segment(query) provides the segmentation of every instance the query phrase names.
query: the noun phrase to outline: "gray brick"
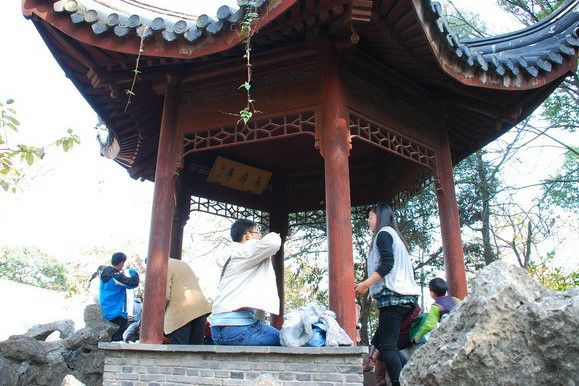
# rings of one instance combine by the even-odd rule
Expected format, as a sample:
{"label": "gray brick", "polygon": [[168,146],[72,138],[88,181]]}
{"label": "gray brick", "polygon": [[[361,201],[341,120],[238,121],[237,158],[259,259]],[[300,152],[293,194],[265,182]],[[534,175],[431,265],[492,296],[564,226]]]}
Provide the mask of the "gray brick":
{"label": "gray brick", "polygon": [[134,386],[134,383],[129,381],[124,381],[119,384],[122,386]]}
{"label": "gray brick", "polygon": [[186,372],[187,375],[192,376],[199,376],[199,370],[195,369],[187,369]]}
{"label": "gray brick", "polygon": [[340,374],[330,374],[318,373],[314,373],[313,376],[313,380],[318,381],[342,382],[344,381],[344,375]]}
{"label": "gray brick", "polygon": [[165,375],[159,374],[141,374],[137,377],[141,381],[156,381],[163,382],[165,379]]}
{"label": "gray brick", "polygon": [[246,381],[233,379],[224,379],[222,385],[233,386],[243,386],[247,385]]}
{"label": "gray brick", "polygon": [[165,378],[166,382],[175,382],[189,384],[194,384],[194,382],[199,378],[185,375],[167,375]]}
{"label": "gray brick", "polygon": [[187,369],[182,367],[176,367],[172,369],[172,374],[177,375],[185,375],[187,373]]}
{"label": "gray brick", "polygon": [[118,372],[121,370],[121,366],[112,364],[105,364],[104,369],[105,372]]}
{"label": "gray brick", "polygon": [[311,374],[299,373],[297,374],[295,374],[295,376],[296,380],[301,381],[310,381],[312,380],[312,376]]}
{"label": "gray brick", "polygon": [[[224,368],[228,366],[228,364],[223,362],[224,361],[201,361],[199,362],[194,364],[193,368],[194,367],[202,369],[220,369]],[[191,366],[190,362],[188,365]]]}
{"label": "gray brick", "polygon": [[318,364],[310,363],[311,364],[297,363],[288,363],[286,366],[288,371],[299,372],[313,372],[318,371]]}
{"label": "gray brick", "polygon": [[281,362],[277,363],[265,362],[257,362],[253,364],[253,369],[256,370],[261,370],[278,371],[285,370],[286,368],[286,364]]}
{"label": "gray brick", "polygon": [[211,378],[215,377],[215,371],[211,370],[199,370],[199,376],[203,378]]}
{"label": "gray brick", "polygon": [[334,373],[338,371],[337,366],[334,364],[319,364],[319,366],[318,368],[320,372],[327,373]]}
{"label": "gray brick", "polygon": [[345,381],[348,382],[356,383],[360,384],[363,382],[364,378],[363,374],[359,374],[353,375],[348,374],[346,375],[345,376]]}
{"label": "gray brick", "polygon": [[275,378],[281,380],[294,380],[295,378],[295,374],[292,372],[280,372],[278,376],[273,378]]}
{"label": "gray brick", "polygon": [[122,368],[122,373],[128,374],[126,373],[132,373],[133,371],[133,367],[125,366],[123,367]]}
{"label": "gray brick", "polygon": [[137,374],[130,374],[116,373],[116,378],[120,380],[124,380],[129,381],[135,380],[135,381],[139,379],[139,375]]}
{"label": "gray brick", "polygon": [[209,385],[222,385],[224,380],[220,379],[210,378],[197,378],[192,384],[196,385],[200,385],[204,386]]}
{"label": "gray brick", "polygon": [[349,373],[360,374],[364,371],[363,370],[362,366],[354,366],[348,365],[350,366],[340,366],[338,370],[341,373]]}
{"label": "gray brick", "polygon": [[252,369],[252,365],[250,363],[244,362],[231,362],[233,363],[228,363],[222,367],[230,370],[250,370]]}
{"label": "gray brick", "polygon": [[230,374],[230,378],[235,379],[243,379],[245,378],[244,373],[245,372],[237,371],[231,371]]}
{"label": "gray brick", "polygon": [[217,370],[213,373],[215,373],[215,378],[228,378],[229,376],[229,371],[227,370]]}

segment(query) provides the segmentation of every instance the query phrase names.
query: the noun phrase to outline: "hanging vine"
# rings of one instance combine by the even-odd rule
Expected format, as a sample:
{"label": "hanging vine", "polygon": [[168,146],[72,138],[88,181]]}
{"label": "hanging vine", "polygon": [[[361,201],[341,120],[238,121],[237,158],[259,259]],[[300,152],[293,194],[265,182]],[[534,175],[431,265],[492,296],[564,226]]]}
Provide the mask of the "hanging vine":
{"label": "hanging vine", "polygon": [[251,44],[251,39],[254,32],[253,28],[255,23],[259,18],[259,15],[257,11],[258,5],[258,0],[249,0],[246,5],[241,25],[240,35],[246,37],[243,43],[245,51],[243,58],[246,60],[246,64],[247,74],[246,81],[240,85],[239,89],[244,89],[247,94],[247,105],[239,112],[240,122],[247,124],[252,117],[259,111],[255,109],[254,102],[255,102],[251,95],[252,68],[251,59],[251,53],[252,49]]}
{"label": "hanging vine", "polygon": [[135,68],[133,69],[134,75],[130,89],[126,89],[125,92],[128,96],[124,111],[127,112],[128,107],[131,102],[131,96],[135,96],[134,89],[138,76],[141,72],[139,69],[139,64],[141,56],[143,52],[143,48],[145,36],[144,30],[148,27],[144,24],[140,27],[142,32],[137,34],[140,36],[140,44],[138,54],[136,59]]}

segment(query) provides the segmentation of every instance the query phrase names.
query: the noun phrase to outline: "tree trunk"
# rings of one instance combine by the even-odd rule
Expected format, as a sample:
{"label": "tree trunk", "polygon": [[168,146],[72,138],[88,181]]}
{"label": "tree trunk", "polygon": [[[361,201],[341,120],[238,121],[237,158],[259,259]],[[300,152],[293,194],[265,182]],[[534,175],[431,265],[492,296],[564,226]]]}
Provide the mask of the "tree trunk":
{"label": "tree trunk", "polygon": [[496,255],[493,249],[491,239],[491,226],[490,221],[491,217],[490,208],[492,181],[489,181],[489,176],[486,175],[484,166],[483,153],[480,151],[476,153],[476,161],[482,205],[482,211],[481,216],[482,228],[481,232],[483,244],[483,257],[486,265],[488,265],[496,260]]}

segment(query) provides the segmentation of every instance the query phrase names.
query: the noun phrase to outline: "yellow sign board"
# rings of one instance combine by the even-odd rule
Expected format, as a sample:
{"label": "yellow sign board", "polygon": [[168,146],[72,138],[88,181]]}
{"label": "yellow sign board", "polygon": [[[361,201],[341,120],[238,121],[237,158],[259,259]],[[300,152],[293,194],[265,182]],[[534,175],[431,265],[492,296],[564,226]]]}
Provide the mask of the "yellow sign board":
{"label": "yellow sign board", "polygon": [[209,174],[207,181],[215,183],[235,189],[250,192],[257,194],[261,194],[267,185],[271,177],[272,173],[264,170],[253,167],[240,163],[218,156]]}

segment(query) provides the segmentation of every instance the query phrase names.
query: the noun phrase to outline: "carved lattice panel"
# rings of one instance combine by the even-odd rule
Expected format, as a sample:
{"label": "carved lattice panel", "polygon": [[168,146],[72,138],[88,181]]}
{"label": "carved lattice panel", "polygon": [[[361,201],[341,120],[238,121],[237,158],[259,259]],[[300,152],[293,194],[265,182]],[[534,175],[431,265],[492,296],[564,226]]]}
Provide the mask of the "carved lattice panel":
{"label": "carved lattice panel", "polygon": [[349,116],[350,133],[353,138],[358,138],[404,158],[436,171],[436,154],[435,150],[425,145],[419,143],[400,134],[361,117],[351,112]]}
{"label": "carved lattice panel", "polygon": [[244,218],[253,221],[267,229],[269,227],[270,217],[269,213],[222,202],[215,201],[200,197],[192,196],[191,199],[191,203],[190,212],[197,211],[232,219]]}
{"label": "carved lattice panel", "polygon": [[301,112],[280,117],[252,121],[248,125],[224,128],[195,133],[185,136],[184,156],[191,153],[228,147],[243,143],[253,143],[297,135],[305,134],[314,136],[316,128],[316,116],[315,111],[311,111]]}
{"label": "carved lattice panel", "polygon": [[[326,224],[326,214],[325,210],[315,210],[317,211],[295,212],[289,214],[289,227],[304,226],[311,226],[320,228],[325,230]],[[352,207],[352,220],[363,220],[367,217],[367,212],[365,211],[366,206],[361,207]],[[355,210],[358,208],[363,208],[364,210]]]}

